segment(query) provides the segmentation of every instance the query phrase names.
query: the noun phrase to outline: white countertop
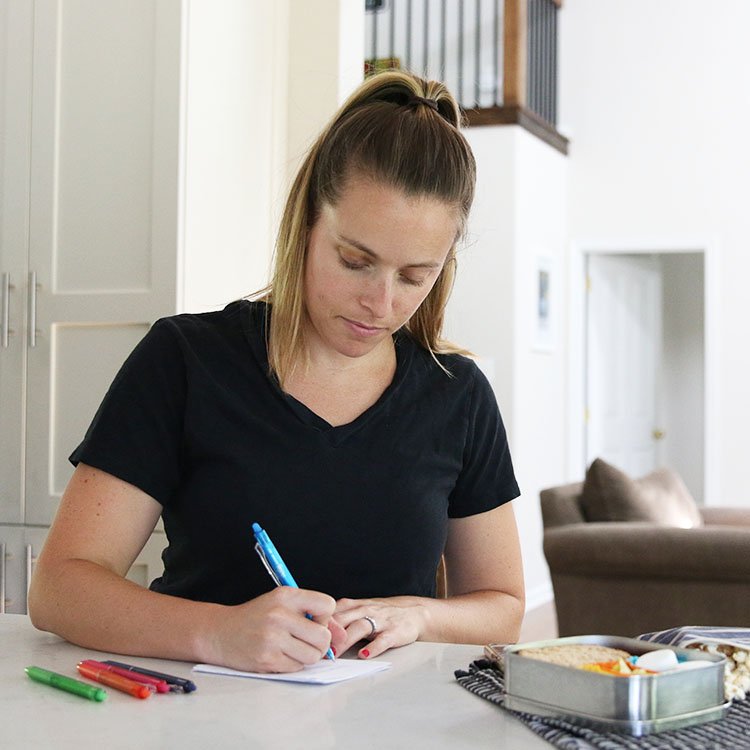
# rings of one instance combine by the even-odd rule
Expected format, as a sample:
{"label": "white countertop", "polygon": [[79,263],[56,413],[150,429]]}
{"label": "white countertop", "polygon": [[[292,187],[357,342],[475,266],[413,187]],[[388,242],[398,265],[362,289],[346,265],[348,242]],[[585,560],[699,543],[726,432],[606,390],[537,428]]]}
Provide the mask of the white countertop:
{"label": "white countertop", "polygon": [[[392,662],[391,669],[356,680],[325,686],[305,685],[193,673],[189,663],[105,654],[74,646],[53,635],[36,631],[25,615],[0,615],[0,747],[5,748],[68,750],[95,748],[142,750],[253,748],[273,749],[366,748],[507,748],[517,750],[551,747],[500,708],[466,691],[456,683],[453,672],[482,656],[481,646],[418,643],[386,653],[381,659]],[[111,689],[104,703],[93,702],[29,680],[23,668],[33,665],[75,677],[77,662],[85,658],[113,658],[192,679],[199,689],[193,693],[156,694],[143,701]]]}

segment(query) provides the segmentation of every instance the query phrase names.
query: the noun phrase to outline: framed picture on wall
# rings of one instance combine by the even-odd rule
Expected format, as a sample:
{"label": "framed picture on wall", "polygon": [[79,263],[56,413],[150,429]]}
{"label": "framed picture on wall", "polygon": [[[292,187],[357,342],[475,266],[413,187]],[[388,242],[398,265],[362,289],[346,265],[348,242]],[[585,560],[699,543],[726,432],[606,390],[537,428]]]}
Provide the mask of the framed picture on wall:
{"label": "framed picture on wall", "polygon": [[537,256],[534,272],[534,319],[533,349],[542,352],[551,352],[555,349],[556,326],[555,298],[557,293],[558,280],[554,268],[554,261],[549,257]]}

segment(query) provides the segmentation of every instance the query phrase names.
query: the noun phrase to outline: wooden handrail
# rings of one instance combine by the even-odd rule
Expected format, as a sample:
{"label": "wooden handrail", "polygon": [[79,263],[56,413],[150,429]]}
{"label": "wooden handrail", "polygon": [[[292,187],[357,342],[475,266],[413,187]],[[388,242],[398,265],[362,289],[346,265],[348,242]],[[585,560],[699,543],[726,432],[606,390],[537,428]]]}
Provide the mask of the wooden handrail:
{"label": "wooden handrail", "polygon": [[470,127],[498,125],[518,125],[539,138],[563,154],[567,154],[569,149],[569,140],[559,133],[554,126],[526,107],[515,105],[507,105],[478,109],[464,110],[466,124]]}

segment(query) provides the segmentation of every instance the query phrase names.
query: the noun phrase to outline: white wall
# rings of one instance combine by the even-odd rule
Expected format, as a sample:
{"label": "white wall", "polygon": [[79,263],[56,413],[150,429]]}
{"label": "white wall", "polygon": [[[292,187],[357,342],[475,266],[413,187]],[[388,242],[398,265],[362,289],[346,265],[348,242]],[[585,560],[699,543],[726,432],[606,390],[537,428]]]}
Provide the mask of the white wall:
{"label": "white wall", "polygon": [[180,308],[193,311],[222,308],[227,302],[261,288],[266,282],[275,231],[273,224],[273,197],[278,191],[280,150],[285,144],[285,108],[278,105],[285,102],[285,88],[278,85],[278,70],[286,72],[287,33],[286,3],[248,3],[243,0],[223,0],[219,4],[203,0],[184,2],[182,129],[184,175],[181,208],[182,256],[187,284],[183,283]]}
{"label": "white wall", "polygon": [[307,0],[289,0],[288,131],[286,174],[292,177],[309,146],[339,106],[362,80],[364,73],[364,3],[347,0],[318,0],[312,3]]}
{"label": "white wall", "polygon": [[[563,482],[565,475],[566,414],[565,387],[565,331],[562,319],[564,278],[566,159],[558,152],[517,126],[470,128],[466,132],[478,163],[477,195],[470,222],[469,244],[460,252],[457,282],[448,310],[446,330],[448,337],[474,351],[493,374],[491,378],[505,422],[522,496],[514,503],[522,544],[528,604],[529,609],[551,598],[548,571],[543,557],[539,489]],[[551,293],[552,319],[557,325],[550,352],[536,349],[536,274],[539,257],[547,260],[552,270]]]}
{"label": "white wall", "polygon": [[457,277],[447,311],[445,331],[446,337],[476,354],[495,391],[511,441],[515,433],[513,401],[514,370],[513,366],[516,287],[515,282],[516,252],[515,189],[517,168],[514,155],[519,134],[517,128],[488,127],[466,130],[465,134],[470,142],[477,161],[477,188],[465,243],[459,248]]}
{"label": "white wall", "polygon": [[[524,492],[520,526],[524,546],[528,604],[533,606],[548,599],[548,571],[541,548],[542,532],[539,492],[543,488],[559,484],[564,480],[566,449],[566,426],[565,373],[566,355],[563,323],[564,253],[565,248],[567,160],[561,153],[519,128],[517,195],[517,222],[516,253],[518,258],[515,279],[517,289],[516,314],[514,425],[516,446],[515,459],[519,481]],[[540,256],[551,260],[551,320],[554,328],[551,352],[535,351],[537,260]]]}
{"label": "white wall", "polygon": [[750,418],[750,353],[747,348],[747,280],[750,275],[750,217],[747,184],[750,167],[750,141],[747,137],[747,123],[750,119],[750,60],[746,53],[746,31],[750,26],[750,4],[742,0],[726,0],[708,5],[698,0],[574,0],[564,5],[560,18],[560,129],[571,138],[569,166],[568,232],[571,243],[584,243],[591,237],[613,238],[641,246],[645,237],[658,241],[674,237],[709,239],[715,254],[716,273],[714,307],[706,313],[717,321],[709,368],[718,375],[710,415],[718,425],[707,448],[707,459],[715,462],[713,490],[705,499],[707,504],[750,505],[746,479],[746,427]]}

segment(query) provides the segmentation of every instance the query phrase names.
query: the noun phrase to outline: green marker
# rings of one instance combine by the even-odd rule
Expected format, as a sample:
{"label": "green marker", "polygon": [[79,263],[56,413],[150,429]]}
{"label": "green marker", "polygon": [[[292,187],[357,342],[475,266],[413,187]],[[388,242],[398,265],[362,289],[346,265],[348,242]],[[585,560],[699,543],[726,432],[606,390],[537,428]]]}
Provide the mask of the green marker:
{"label": "green marker", "polygon": [[25,669],[26,674],[33,680],[91,700],[100,702],[106,699],[107,694],[104,689],[86,683],[67,676],[52,672],[42,668],[34,666],[30,666]]}

